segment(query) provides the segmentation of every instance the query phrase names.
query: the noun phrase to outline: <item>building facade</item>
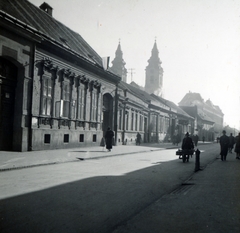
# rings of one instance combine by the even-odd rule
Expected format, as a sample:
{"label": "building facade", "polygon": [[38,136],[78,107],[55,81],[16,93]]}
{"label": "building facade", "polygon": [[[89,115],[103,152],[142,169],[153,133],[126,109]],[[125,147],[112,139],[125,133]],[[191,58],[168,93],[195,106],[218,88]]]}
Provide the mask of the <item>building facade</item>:
{"label": "building facade", "polygon": [[48,4],[44,4],[39,8],[24,0],[14,1],[3,0],[0,5],[0,32],[0,39],[1,43],[0,50],[0,106],[1,110],[0,121],[0,150],[14,150],[19,151],[51,149],[74,147],[89,145],[99,145],[107,126],[114,127],[114,120],[113,116],[116,109],[114,105],[114,96],[121,78],[114,74],[103,69],[101,57],[95,52],[79,34],[74,32],[52,17],[52,9]]}
{"label": "building facade", "polygon": [[209,99],[205,102],[199,93],[195,93],[189,92],[183,98],[180,102],[179,105],[181,108],[195,119],[194,128],[194,134],[198,134],[201,140],[203,137],[208,141],[213,141],[221,132],[223,128],[223,117],[224,115],[221,110],[218,106],[212,104],[212,103]]}
{"label": "building facade", "polygon": [[[197,125],[201,124],[199,118],[187,113],[173,103],[160,97],[162,87],[163,71],[159,57],[157,46],[155,41],[146,71],[146,84],[145,89],[140,87],[135,83],[127,84],[126,79],[127,72],[123,58],[123,54],[119,43],[111,68],[107,69],[102,59],[80,35],[56,20],[52,15],[53,11],[52,7],[45,3],[38,7],[25,0],[2,0],[0,4],[0,109],[0,150],[11,150],[18,151],[41,150],[87,146],[99,146],[108,127],[113,128],[115,135],[114,140],[115,144],[135,144],[136,134],[140,133],[144,142],[170,142],[177,133],[182,136],[187,132],[193,132]],[[211,105],[207,102],[202,108],[208,113],[211,109]]]}

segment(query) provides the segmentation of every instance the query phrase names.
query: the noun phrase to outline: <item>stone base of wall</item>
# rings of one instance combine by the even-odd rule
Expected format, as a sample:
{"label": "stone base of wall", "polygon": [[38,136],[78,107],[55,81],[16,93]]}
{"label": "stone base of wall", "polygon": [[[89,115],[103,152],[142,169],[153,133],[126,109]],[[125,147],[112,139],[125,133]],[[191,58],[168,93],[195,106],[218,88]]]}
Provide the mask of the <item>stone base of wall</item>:
{"label": "stone base of wall", "polygon": [[32,132],[32,149],[33,151],[38,150],[46,150],[59,149],[74,148],[78,147],[95,146],[100,146],[100,144],[102,137],[102,131],[81,131],[71,130],[51,129],[33,129]]}

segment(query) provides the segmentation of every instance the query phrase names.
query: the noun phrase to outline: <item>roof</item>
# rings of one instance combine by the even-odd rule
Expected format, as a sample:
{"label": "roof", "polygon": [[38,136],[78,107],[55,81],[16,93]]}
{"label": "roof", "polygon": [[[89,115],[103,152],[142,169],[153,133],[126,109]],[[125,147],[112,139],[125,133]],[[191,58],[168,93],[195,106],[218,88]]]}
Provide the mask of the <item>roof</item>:
{"label": "roof", "polygon": [[173,111],[180,115],[181,115],[188,118],[194,119],[193,117],[188,114],[182,109],[174,103],[171,101],[165,99],[159,96],[157,96],[153,94],[151,95],[153,96],[160,101],[164,103],[171,108],[171,111]]}
{"label": "roof", "polygon": [[187,93],[179,103],[179,106],[192,106],[200,104],[202,104],[204,100],[203,99],[199,93],[194,93],[190,92],[188,93]]}
{"label": "roof", "polygon": [[39,32],[47,36],[53,40],[58,42],[64,47],[69,49],[102,67],[102,59],[91,47],[80,35],[69,28],[60,22],[43,10],[36,6],[26,0],[0,0],[0,10],[17,19],[31,27],[35,29]]}
{"label": "roof", "polygon": [[122,81],[119,84],[119,88],[125,90],[126,90],[133,94],[144,101],[149,103],[152,101],[150,100],[155,101],[155,99],[150,95],[146,92],[136,87],[126,83]]}
{"label": "roof", "polygon": [[205,103],[204,100],[199,93],[194,93],[190,92],[188,93],[187,93],[179,103],[179,106],[200,106],[206,109],[208,109],[212,112],[223,115],[223,114],[219,106],[214,105],[211,100],[207,100]]}

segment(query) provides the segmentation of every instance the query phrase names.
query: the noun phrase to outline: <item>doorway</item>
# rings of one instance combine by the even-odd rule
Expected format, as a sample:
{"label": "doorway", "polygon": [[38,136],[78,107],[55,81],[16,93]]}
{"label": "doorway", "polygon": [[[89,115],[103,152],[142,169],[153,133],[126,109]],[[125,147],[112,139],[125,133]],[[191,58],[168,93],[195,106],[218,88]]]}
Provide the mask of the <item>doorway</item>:
{"label": "doorway", "polygon": [[103,95],[103,124],[102,128],[103,132],[103,136],[104,136],[106,132],[108,127],[112,128],[113,120],[113,97],[108,93]]}
{"label": "doorway", "polygon": [[14,116],[15,96],[15,91],[17,76],[17,67],[6,59],[0,58],[0,150],[6,150],[8,151],[13,149],[13,126]]}

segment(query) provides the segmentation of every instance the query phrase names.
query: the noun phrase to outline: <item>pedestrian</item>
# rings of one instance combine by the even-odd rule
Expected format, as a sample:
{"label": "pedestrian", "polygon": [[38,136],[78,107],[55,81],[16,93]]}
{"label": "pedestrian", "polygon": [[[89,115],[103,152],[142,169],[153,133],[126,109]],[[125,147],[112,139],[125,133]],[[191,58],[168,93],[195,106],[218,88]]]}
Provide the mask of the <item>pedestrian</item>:
{"label": "pedestrian", "polygon": [[180,144],[181,138],[179,132],[176,136],[176,144],[178,147],[179,142]]}
{"label": "pedestrian", "polygon": [[229,137],[229,153],[232,153],[232,149],[233,149],[235,143],[235,139],[233,135],[232,137],[232,132]]}
{"label": "pedestrian", "polygon": [[184,137],[182,142],[182,146],[181,149],[182,147],[183,156],[187,156],[186,158],[188,163],[189,159],[189,155],[192,155],[192,150],[194,149],[194,145],[191,137],[189,137],[189,133],[188,132],[184,135],[186,136]]}
{"label": "pedestrian", "polygon": [[113,142],[114,132],[109,128],[111,127],[108,127],[107,132],[105,134],[106,148],[107,149],[109,150],[107,151],[111,151]]}
{"label": "pedestrian", "polygon": [[136,145],[140,145],[141,141],[141,134],[138,132],[136,136]]}
{"label": "pedestrian", "polygon": [[202,140],[204,144],[205,141],[205,136],[202,136]]}
{"label": "pedestrian", "polygon": [[224,129],[222,132],[223,135],[220,138],[220,148],[221,152],[220,150],[221,159],[222,161],[226,161],[227,153],[228,153],[229,143],[229,138],[226,134],[226,132]]}
{"label": "pedestrian", "polygon": [[234,151],[236,154],[236,159],[240,159],[240,132],[237,137],[236,135],[235,142],[236,142]]}
{"label": "pedestrian", "polygon": [[198,144],[198,142],[199,138],[197,134],[194,136],[194,143],[196,147]]}

